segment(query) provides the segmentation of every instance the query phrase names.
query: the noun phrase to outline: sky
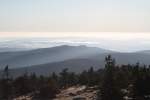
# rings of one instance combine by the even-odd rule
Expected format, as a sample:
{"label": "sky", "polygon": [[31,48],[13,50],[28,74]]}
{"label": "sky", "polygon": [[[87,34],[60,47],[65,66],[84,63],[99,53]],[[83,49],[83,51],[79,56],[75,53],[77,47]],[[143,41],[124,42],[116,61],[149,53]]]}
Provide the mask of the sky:
{"label": "sky", "polygon": [[[150,49],[150,27],[149,29],[150,23],[150,0],[0,0],[0,38],[5,38],[0,40],[0,43],[5,42],[4,40],[9,37],[19,38],[22,37],[29,37],[34,38],[32,37],[44,38],[42,37],[61,38],[63,42],[64,38],[69,39],[64,41],[69,41],[74,38],[86,39],[85,43],[93,42],[89,44],[91,44],[105,48],[120,51],[128,51],[145,50]],[[11,41],[10,44],[11,46]]]}
{"label": "sky", "polygon": [[150,1],[148,0],[0,0],[0,32],[150,32],[150,27],[149,29],[150,23]]}

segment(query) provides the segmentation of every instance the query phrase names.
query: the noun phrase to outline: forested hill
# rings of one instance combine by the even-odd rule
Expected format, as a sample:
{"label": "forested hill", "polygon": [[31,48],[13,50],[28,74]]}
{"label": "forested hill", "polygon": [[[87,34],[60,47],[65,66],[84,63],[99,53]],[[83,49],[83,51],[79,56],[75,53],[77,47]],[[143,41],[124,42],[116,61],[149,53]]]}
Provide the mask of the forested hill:
{"label": "forested hill", "polygon": [[14,75],[19,75],[26,72],[27,71],[31,73],[35,72],[35,73],[39,74],[46,75],[52,72],[59,72],[63,69],[65,68],[69,68],[70,70],[71,71],[76,72],[80,72],[84,70],[88,69],[92,66],[95,69],[103,68],[104,66],[104,58],[109,54],[111,54],[116,60],[117,64],[134,64],[138,62],[143,65],[145,64],[148,65],[150,64],[150,54],[148,51],[144,51],[129,53],[123,53],[112,51],[94,47],[80,46],[75,46],[61,45],[63,46],[58,46],[56,47],[39,49],[27,51],[13,52],[6,52],[0,53],[0,65],[1,69],[8,65],[10,69],[14,68],[16,68],[12,70]]}
{"label": "forested hill", "polygon": [[106,53],[108,53],[112,52],[112,51],[99,48],[94,47],[80,46],[75,46],[61,45],[63,46],[59,46],[50,48],[45,48],[33,50],[28,51],[12,52],[1,52],[0,55],[0,65],[3,66],[7,65],[7,64],[11,66],[11,68],[23,67],[35,65],[50,63],[58,62],[72,59],[89,58],[90,58],[94,55],[98,55]]}

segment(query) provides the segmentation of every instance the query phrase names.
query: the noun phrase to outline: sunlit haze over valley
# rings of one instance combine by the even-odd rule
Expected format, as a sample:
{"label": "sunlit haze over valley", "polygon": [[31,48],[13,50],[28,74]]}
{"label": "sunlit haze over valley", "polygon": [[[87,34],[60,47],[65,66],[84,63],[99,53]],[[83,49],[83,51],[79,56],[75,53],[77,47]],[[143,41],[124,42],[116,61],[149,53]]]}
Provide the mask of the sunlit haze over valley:
{"label": "sunlit haze over valley", "polygon": [[143,50],[149,50],[150,48],[150,34],[148,33],[133,33],[111,32],[113,33],[109,32],[26,32],[28,33],[22,32],[1,32],[0,41],[0,46],[1,50],[0,51],[4,51],[5,50],[10,51],[27,50],[41,48],[45,48],[63,45],[75,45],[73,46],[83,45],[95,47],[100,47],[100,48],[112,50],[122,52],[133,52]]}

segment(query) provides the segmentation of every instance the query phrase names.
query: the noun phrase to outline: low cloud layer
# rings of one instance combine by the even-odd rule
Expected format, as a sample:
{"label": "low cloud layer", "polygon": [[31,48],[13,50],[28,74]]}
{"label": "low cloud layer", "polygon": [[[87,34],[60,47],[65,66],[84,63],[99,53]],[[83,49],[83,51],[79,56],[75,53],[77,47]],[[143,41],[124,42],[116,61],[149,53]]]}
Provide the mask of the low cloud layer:
{"label": "low cloud layer", "polygon": [[1,50],[0,51],[10,51],[23,50],[27,50],[41,48],[45,48],[57,46],[62,45],[85,45],[89,46],[98,47],[106,49],[118,51],[123,52],[131,52],[143,50],[150,50],[150,37],[143,37],[138,36],[134,37],[128,37],[114,38],[106,37],[108,38],[102,37],[104,38],[97,37],[97,38],[92,37],[84,38],[70,37],[52,38],[1,38],[0,41],[0,46]]}

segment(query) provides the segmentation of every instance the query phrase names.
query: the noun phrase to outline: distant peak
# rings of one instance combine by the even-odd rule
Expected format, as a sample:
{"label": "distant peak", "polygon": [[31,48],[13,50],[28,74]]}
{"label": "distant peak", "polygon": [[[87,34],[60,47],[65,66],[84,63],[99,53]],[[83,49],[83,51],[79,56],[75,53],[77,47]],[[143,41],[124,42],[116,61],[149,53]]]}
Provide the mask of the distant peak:
{"label": "distant peak", "polygon": [[61,45],[59,46],[55,46],[58,47],[88,47],[85,45]]}

